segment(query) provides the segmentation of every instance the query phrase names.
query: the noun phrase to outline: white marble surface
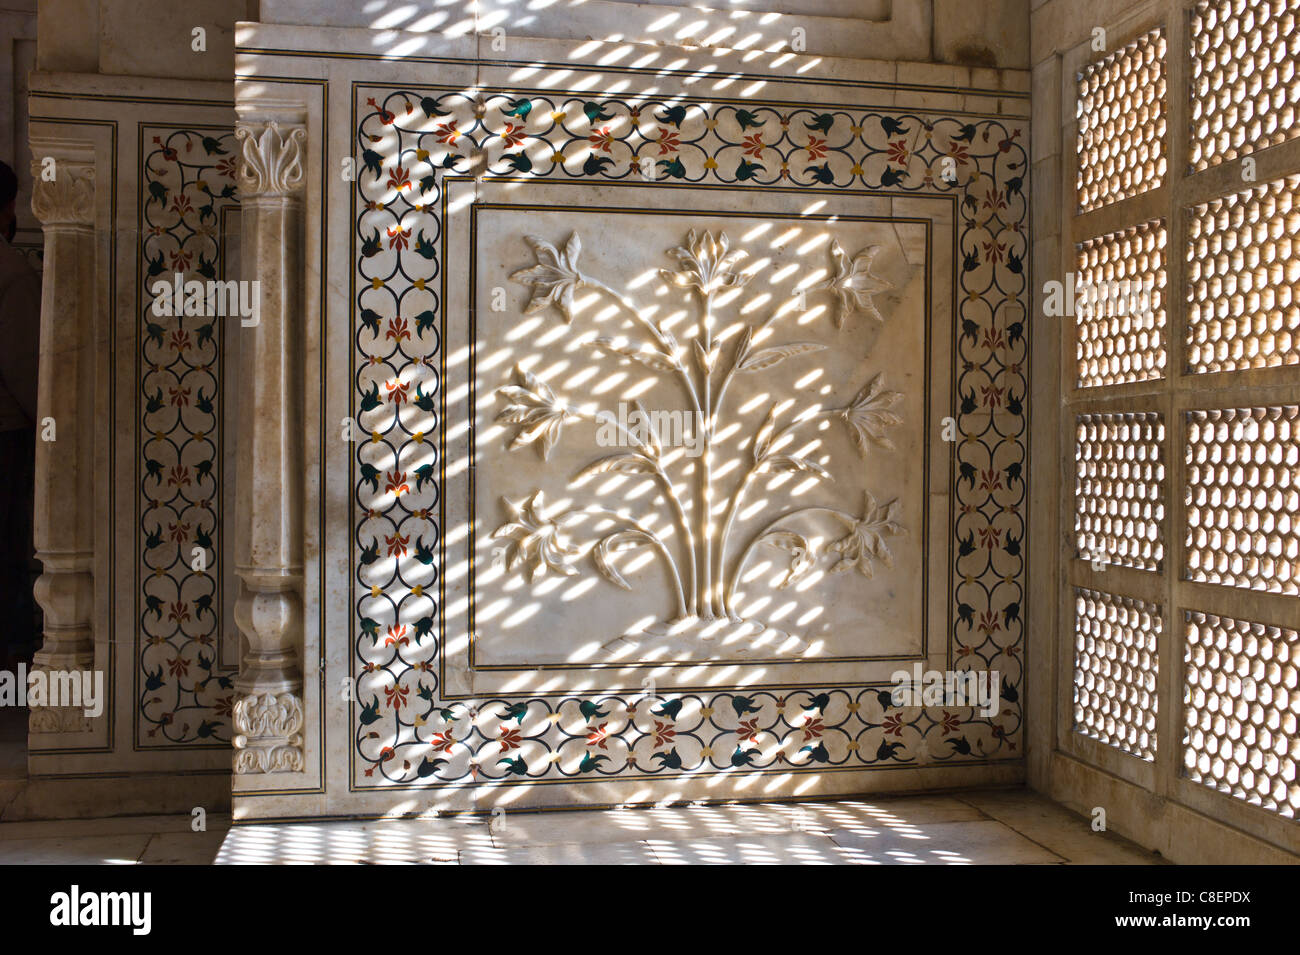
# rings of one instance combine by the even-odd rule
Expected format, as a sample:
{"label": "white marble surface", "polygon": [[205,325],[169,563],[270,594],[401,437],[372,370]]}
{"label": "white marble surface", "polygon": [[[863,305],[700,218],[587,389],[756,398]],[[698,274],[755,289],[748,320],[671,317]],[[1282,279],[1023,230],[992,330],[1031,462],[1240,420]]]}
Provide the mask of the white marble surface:
{"label": "white marble surface", "polygon": [[76,864],[83,865],[185,864],[211,864],[225,837],[229,826],[229,816],[209,815],[205,831],[195,832],[192,828],[192,817],[187,814],[170,816],[132,816],[96,819],[0,823],[0,865]]}
{"label": "white marble surface", "polygon": [[319,822],[292,825],[262,824],[234,827],[223,846],[217,863],[381,863],[549,865],[588,864],[1159,864],[1164,860],[1114,835],[1093,832],[1086,821],[1027,789],[874,799],[850,799],[798,804],[764,803],[646,809],[529,812],[407,820]]}
{"label": "white marble surface", "polygon": [[1164,860],[1114,835],[1092,832],[1087,821],[1031,791],[1005,790],[799,803],[760,803],[638,809],[499,813],[428,818],[230,826],[229,816],[210,815],[205,832],[192,832],[189,814],[0,824],[0,864],[358,864],[988,864],[1159,864]]}

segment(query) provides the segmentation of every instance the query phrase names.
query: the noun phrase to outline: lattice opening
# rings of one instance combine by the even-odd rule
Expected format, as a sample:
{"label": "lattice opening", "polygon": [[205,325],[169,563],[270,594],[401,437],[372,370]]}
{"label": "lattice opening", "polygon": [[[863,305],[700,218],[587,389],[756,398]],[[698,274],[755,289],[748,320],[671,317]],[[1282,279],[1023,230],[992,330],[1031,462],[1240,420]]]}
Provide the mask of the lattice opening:
{"label": "lattice opening", "polygon": [[1188,212],[1187,361],[1190,372],[1210,372],[1297,364],[1300,355],[1300,176],[1293,176],[1195,206]]}
{"label": "lattice opening", "polygon": [[1191,59],[1190,163],[1197,171],[1291,139],[1300,133],[1296,128],[1297,108],[1300,103],[1300,85],[1296,73],[1296,59],[1300,52],[1300,30],[1294,0],[1218,0],[1200,5],[1192,13],[1190,25]]}
{"label": "lattice opening", "polygon": [[1141,37],[1102,60],[1083,69],[1078,76],[1077,118],[1078,122],[1078,157],[1077,190],[1080,211],[1086,212],[1161,186],[1167,166],[1163,143],[1166,126],[1166,83],[1165,62],[1166,42],[1162,28]]}
{"label": "lattice opening", "polygon": [[1195,411],[1186,412],[1186,575],[1188,579],[1290,595],[1300,593],[1296,578],[1300,544],[1295,515],[1300,511],[1300,447],[1297,443],[1297,417],[1300,407],[1291,406]]}
{"label": "lattice opening", "polygon": [[1078,387],[1091,387],[1163,378],[1167,354],[1164,347],[1166,270],[1165,260],[1167,236],[1163,222],[1154,221],[1082,242],[1077,248],[1076,322],[1077,330]]}
{"label": "lattice opening", "polygon": [[1158,639],[1163,627],[1159,607],[1139,600],[1076,587],[1074,675],[1074,730],[1145,760],[1154,760],[1156,749]]}
{"label": "lattice opening", "polygon": [[1300,635],[1295,630],[1197,612],[1186,613],[1184,766],[1188,778],[1258,806],[1295,819],[1300,805],[1300,786],[1297,782],[1297,764],[1300,760],[1300,689],[1297,685],[1297,673],[1300,668]]}
{"label": "lattice opening", "polygon": [[1156,413],[1082,415],[1077,418],[1075,458],[1077,471],[1075,528],[1077,556],[1097,563],[1118,565],[1158,571],[1163,555],[1162,523],[1164,515],[1164,469],[1162,449],[1165,431],[1163,419]]}

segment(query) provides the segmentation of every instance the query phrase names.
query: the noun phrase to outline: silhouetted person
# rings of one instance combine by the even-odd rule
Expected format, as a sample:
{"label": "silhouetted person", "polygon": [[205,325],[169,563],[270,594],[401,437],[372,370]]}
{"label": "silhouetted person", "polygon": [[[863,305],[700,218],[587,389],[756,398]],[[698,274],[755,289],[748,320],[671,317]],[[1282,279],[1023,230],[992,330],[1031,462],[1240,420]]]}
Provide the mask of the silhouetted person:
{"label": "silhouetted person", "polygon": [[0,161],[0,638],[4,669],[12,670],[18,660],[30,660],[39,640],[33,594],[33,545],[34,463],[41,282],[22,254],[12,244],[17,228],[16,208],[17,180],[12,167]]}

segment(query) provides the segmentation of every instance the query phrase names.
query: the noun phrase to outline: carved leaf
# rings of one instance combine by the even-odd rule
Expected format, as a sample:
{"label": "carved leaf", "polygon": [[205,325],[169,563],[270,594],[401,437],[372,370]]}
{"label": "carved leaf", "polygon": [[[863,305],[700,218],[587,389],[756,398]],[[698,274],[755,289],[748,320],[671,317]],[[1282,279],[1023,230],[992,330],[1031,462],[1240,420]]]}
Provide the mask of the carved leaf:
{"label": "carved leaf", "polygon": [[767,452],[774,434],[777,411],[777,405],[773,404],[763,424],[758,431],[755,438],[754,457],[756,462],[762,458]]}
{"label": "carved leaf", "polygon": [[806,538],[796,532],[783,528],[775,528],[760,537],[760,542],[783,550],[791,554],[791,564],[785,577],[778,585],[778,589],[783,589],[806,574],[815,562],[815,555]]}
{"label": "carved leaf", "polygon": [[575,480],[588,476],[612,471],[626,474],[641,473],[652,474],[655,470],[654,465],[641,454],[626,452],[605,457],[593,462],[585,467],[575,476]]}
{"label": "carved leaf", "polygon": [[633,360],[653,369],[663,371],[671,371],[675,367],[671,357],[654,350],[646,348],[638,348],[628,345],[616,345],[612,339],[606,338],[596,338],[590,344],[607,352]]}
{"label": "carved leaf", "polygon": [[720,352],[720,345],[715,343],[707,352],[699,339],[695,339],[693,343],[697,361],[706,374],[711,374],[715,365]]}
{"label": "carved leaf", "polygon": [[614,584],[626,590],[632,590],[631,586],[617,570],[613,563],[614,556],[620,552],[649,544],[650,540],[642,532],[634,530],[621,530],[603,537],[593,548],[593,559],[599,572]]}
{"label": "carved leaf", "polygon": [[679,346],[676,338],[669,329],[665,328],[659,325],[659,332],[670,354],[677,355]]}
{"label": "carved leaf", "polygon": [[[646,448],[651,456],[657,459],[662,455],[662,445],[655,427],[644,428]],[[650,415],[642,401],[638,398],[635,402],[635,407],[641,416],[641,421],[651,421]]]}
{"label": "carved leaf", "polygon": [[790,455],[781,454],[769,456],[766,460],[766,466],[771,470],[778,472],[802,472],[813,473],[824,480],[832,480],[831,474],[820,465],[810,460]]}
{"label": "carved leaf", "polygon": [[569,263],[576,263],[581,252],[581,241],[578,233],[574,231],[566,244],[565,253],[565,257]]}
{"label": "carved leaf", "polygon": [[739,365],[737,370],[741,372],[755,372],[765,370],[774,366],[788,358],[799,355],[823,350],[826,346],[822,344],[813,342],[794,342],[761,349],[747,356]]}
{"label": "carved leaf", "polygon": [[753,326],[746,326],[746,327],[738,343],[736,351],[736,355],[743,359],[748,353],[752,340],[754,331]]}

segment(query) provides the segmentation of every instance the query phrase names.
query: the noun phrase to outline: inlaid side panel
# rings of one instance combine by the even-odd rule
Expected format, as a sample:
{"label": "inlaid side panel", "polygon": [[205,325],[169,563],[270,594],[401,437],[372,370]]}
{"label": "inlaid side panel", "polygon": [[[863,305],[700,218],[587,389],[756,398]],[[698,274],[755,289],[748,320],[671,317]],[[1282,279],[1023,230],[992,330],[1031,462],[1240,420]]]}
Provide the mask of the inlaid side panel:
{"label": "inlaid side panel", "polygon": [[[1025,149],[1018,122],[860,109],[723,104],[364,86],[356,89],[354,460],[353,788],[657,779],[741,770],[802,775],[1019,757],[1023,572]],[[917,662],[923,669],[998,670],[1000,699],[989,712],[974,706],[898,706],[889,694],[891,671]],[[657,411],[669,433],[645,431],[636,415]]]}
{"label": "inlaid side panel", "polygon": [[[226,618],[228,576],[222,571],[226,457],[233,457],[233,442],[227,441],[223,381],[228,318],[214,314],[216,302],[206,297],[207,284],[237,278],[228,274],[223,225],[236,204],[234,180],[235,154],[233,133],[219,128],[177,128],[141,125],[139,389],[137,403],[140,433],[139,488],[138,693],[137,745],[148,747],[182,744],[228,744],[237,644]],[[183,283],[204,283],[203,299],[175,295],[177,275]],[[167,287],[167,295],[155,295],[160,282]],[[186,314],[175,314],[178,301]]]}

